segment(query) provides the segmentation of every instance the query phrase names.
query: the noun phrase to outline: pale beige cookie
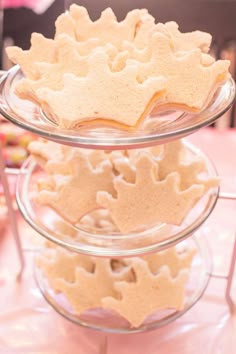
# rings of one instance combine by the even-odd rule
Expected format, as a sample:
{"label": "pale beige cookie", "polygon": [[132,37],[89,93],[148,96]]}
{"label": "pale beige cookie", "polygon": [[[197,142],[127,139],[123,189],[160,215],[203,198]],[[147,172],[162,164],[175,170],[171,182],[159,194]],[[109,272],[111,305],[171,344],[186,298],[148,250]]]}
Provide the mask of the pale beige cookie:
{"label": "pale beige cookie", "polygon": [[79,42],[85,42],[91,38],[95,38],[99,40],[99,45],[102,45],[106,43],[114,43],[120,49],[123,41],[133,41],[137,33],[141,28],[143,23],[154,23],[154,20],[152,16],[148,14],[147,10],[143,9],[139,10],[134,10],[128,13],[124,21],[118,22],[112,10],[108,8],[103,11],[100,18],[93,22],[90,18],[87,11],[84,7],[73,4],[70,8],[69,12],[67,12],[59,16],[56,22],[56,38],[62,34],[66,34]]}
{"label": "pale beige cookie", "polygon": [[35,62],[45,62],[52,63],[56,61],[56,46],[55,42],[51,39],[46,38],[42,35],[38,33],[32,33],[31,38],[31,46],[29,50],[23,50],[18,47],[7,47],[6,51],[9,58],[13,63],[20,65],[21,69],[28,79],[36,79],[39,77],[39,73],[35,65]]}
{"label": "pale beige cookie", "polygon": [[73,164],[71,161],[78,151],[80,155],[81,153],[86,158],[87,158],[92,167],[95,168],[102,162],[107,160],[108,158],[110,159],[108,154],[102,150],[82,149],[72,147],[44,140],[38,140],[30,143],[28,149],[30,153],[39,165],[45,169],[47,173],[54,174],[63,174],[61,175],[73,174]]}
{"label": "pale beige cookie", "polygon": [[55,35],[55,39],[57,39],[59,35],[65,34],[72,38],[72,39],[76,40],[76,33],[75,29],[76,25],[74,19],[73,19],[68,11],[66,11],[66,12],[60,15],[55,22],[55,30],[56,28]]}
{"label": "pale beige cookie", "polygon": [[106,296],[111,296],[117,299],[118,294],[113,285],[115,280],[126,280],[130,278],[130,272],[129,267],[123,268],[120,272],[116,271],[114,272],[111,267],[111,261],[108,259],[97,258],[95,264],[95,268],[93,273],[88,272],[82,268],[75,268],[75,281],[72,283],[66,281],[60,278],[54,279],[53,283],[55,288],[56,289],[64,294],[71,305],[76,314],[80,314],[85,311],[89,309],[102,307],[101,299]]}
{"label": "pale beige cookie", "polygon": [[68,282],[75,282],[75,271],[77,267],[81,268],[91,273],[94,267],[94,263],[90,256],[79,255],[75,253],[70,252],[60,247],[56,247],[55,249],[44,250],[42,254],[37,258],[37,265],[42,271],[45,277],[50,280],[54,280],[55,278],[59,278],[63,279]]}
{"label": "pale beige cookie", "polygon": [[199,184],[203,185],[206,191],[210,188],[215,187],[219,185],[219,178],[216,177],[210,178],[205,177],[205,179],[199,176],[201,173],[206,172],[206,164],[203,158],[194,156],[189,157],[189,161],[185,161],[185,154],[188,150],[182,140],[175,140],[175,141],[164,145],[163,157],[158,161],[158,172],[160,180],[164,180],[168,175],[173,172],[177,172],[180,176],[180,189],[184,190],[190,187],[194,184]]}
{"label": "pale beige cookie", "polygon": [[28,146],[28,149],[30,153],[34,158],[39,165],[44,168],[46,163],[51,160],[63,160],[65,157],[70,148],[66,146],[49,141],[43,140],[32,141]]}
{"label": "pale beige cookie", "polygon": [[117,229],[112,220],[110,216],[108,211],[104,209],[97,209],[86,215],[81,219],[78,225],[81,228],[91,232],[96,233],[98,230],[106,232],[117,232]]}
{"label": "pale beige cookie", "polygon": [[116,17],[113,12],[110,8],[105,9],[101,14],[101,17],[97,20],[93,22],[90,18],[86,9],[83,7],[72,4],[69,11],[71,16],[74,20],[76,24],[76,37],[78,41],[83,41],[92,38],[96,37],[100,39],[101,43],[106,43],[108,42],[118,44],[125,40],[132,41],[135,35],[137,27],[144,17],[145,20],[149,15],[145,9],[137,10],[133,10],[129,12],[124,20],[118,23]]}
{"label": "pale beige cookie", "polygon": [[172,277],[176,277],[182,269],[189,269],[191,266],[192,260],[196,253],[196,249],[194,248],[186,249],[181,252],[178,251],[176,247],[172,247],[168,249],[157,253],[144,256],[141,258],[144,260],[148,263],[149,268],[153,274],[157,274],[160,268],[165,265],[168,266],[169,269]]}
{"label": "pale beige cookie", "polygon": [[54,179],[50,176],[46,177],[48,178],[38,178],[37,181],[37,187],[38,191],[39,191],[43,190],[54,191],[56,187],[56,183]]}
{"label": "pale beige cookie", "polygon": [[147,148],[127,150],[127,157],[128,157],[130,161],[130,165],[134,166],[138,158],[144,153],[149,155],[149,157],[158,161],[160,157],[161,157],[163,153],[163,149],[164,145],[155,145],[157,146],[152,146]]}
{"label": "pale beige cookie", "polygon": [[65,219],[73,224],[78,222],[83,216],[94,209],[98,208],[98,204],[96,202],[96,195],[97,191],[103,191],[101,190],[109,191],[109,193],[114,194],[113,179],[112,167],[109,161],[104,161],[97,169],[93,169],[89,162],[87,157],[79,150],[73,150],[70,159],[69,158],[72,174],[67,176],[56,176],[55,182],[56,186],[54,191],[40,190],[37,196],[37,200],[40,204],[48,206],[54,210]]}
{"label": "pale beige cookie", "polygon": [[120,231],[124,233],[159,223],[165,223],[169,224],[180,225],[190,210],[202,196],[204,192],[204,187],[200,185],[193,185],[189,188],[183,191],[179,190],[179,185],[180,177],[178,173],[174,172],[168,175],[165,180],[159,181],[156,174],[156,164],[146,154],[140,157],[136,164],[136,178],[135,183],[129,183],[119,178],[115,180],[114,185],[117,192],[117,197],[113,197],[107,192],[97,192],[97,203],[101,206],[109,210],[111,216]]}
{"label": "pale beige cookie", "polygon": [[37,90],[37,95],[40,100],[42,105],[46,112],[53,116],[59,125],[68,128],[74,127],[86,121],[91,123],[95,120],[96,122],[103,121],[112,122],[133,127],[137,126],[150,110],[156,100],[164,95],[165,85],[165,80],[161,77],[153,77],[140,84],[137,80],[137,72],[138,68],[136,64],[127,65],[122,71],[116,72],[111,72],[108,63],[108,57],[103,50],[98,49],[93,52],[89,58],[89,71],[87,77],[76,77],[71,74],[64,74],[64,88],[60,91],[54,91],[46,88]]}
{"label": "pale beige cookie", "polygon": [[164,24],[160,23],[156,24],[155,31],[159,31],[165,34],[167,34],[171,37],[174,47],[175,51],[189,51],[195,48],[199,48],[202,52],[207,53],[209,50],[211,44],[212,38],[212,36],[208,33],[200,31],[196,31],[184,33],[179,32],[179,27],[177,23],[173,21],[171,21]]}
{"label": "pale beige cookie", "polygon": [[57,58],[56,62],[52,63],[46,61],[42,62],[35,62],[33,66],[37,69],[38,76],[37,80],[24,79],[20,81],[16,86],[16,92],[19,97],[30,100],[35,101],[40,103],[37,96],[37,90],[44,87],[49,88],[53,90],[59,90],[63,88],[63,77],[64,73],[69,73],[73,74],[77,76],[86,76],[88,69],[87,57],[81,56],[76,48],[76,42],[65,36],[60,36],[55,43],[57,50]]}
{"label": "pale beige cookie", "polygon": [[[63,239],[68,238],[76,240],[78,237],[78,230],[77,232],[76,228],[72,228],[67,222],[62,219],[58,219],[53,221],[53,229],[56,233],[58,238],[61,239]],[[55,248],[55,243],[54,246]]]}
{"label": "pale beige cookie", "polygon": [[196,49],[186,52],[182,52],[182,55],[176,55],[172,47],[172,43],[168,36],[164,35],[161,33],[154,33],[151,40],[152,54],[150,61],[144,63],[140,63],[139,68],[139,78],[141,82],[150,77],[163,76],[167,78],[167,94],[166,99],[168,104],[177,107],[181,107],[186,110],[189,109],[194,111],[198,111],[203,108],[208,98],[212,93],[216,84],[227,79],[229,75],[228,71],[229,65],[229,61],[223,60],[219,60],[208,66],[202,64],[202,54],[200,49]]}
{"label": "pale beige cookie", "polygon": [[176,278],[172,278],[168,267],[162,267],[156,275],[152,274],[146,262],[140,259],[135,259],[133,262],[132,268],[137,281],[128,283],[123,281],[115,283],[114,288],[121,293],[121,299],[110,296],[102,299],[102,304],[104,308],[112,309],[129,321],[132,327],[139,327],[149,315],[159,310],[168,309],[173,309],[180,310],[184,307],[185,290],[185,286],[187,282],[189,274],[188,270],[181,270]]}
{"label": "pale beige cookie", "polygon": [[212,65],[215,61],[214,57],[211,56],[211,55],[203,53],[202,56],[202,65],[207,66],[208,66]]}
{"label": "pale beige cookie", "polygon": [[120,157],[116,157],[112,159],[112,161],[115,174],[116,172],[119,176],[120,174],[126,182],[133,183],[135,182],[136,169],[135,168],[130,162],[129,158],[127,157],[122,156]]}
{"label": "pale beige cookie", "polygon": [[60,159],[56,158],[52,158],[46,163],[45,167],[45,171],[48,173],[53,174],[72,175],[74,170],[73,169],[73,163],[71,163],[74,157],[78,153],[75,151],[77,151],[85,157],[94,169],[98,167],[99,164],[107,160],[107,157],[105,152],[101,150],[90,150],[74,148],[70,147],[67,156],[64,156],[64,159]]}
{"label": "pale beige cookie", "polygon": [[101,150],[97,150],[89,149],[87,150],[83,149],[83,151],[85,151],[88,157],[89,161],[93,168],[95,168],[102,162],[108,159],[108,155],[105,151]]}
{"label": "pale beige cookie", "polygon": [[[152,40],[153,35],[156,33],[160,33],[166,36],[169,40],[171,44],[171,47],[176,56],[180,56],[183,55],[183,52],[187,52],[192,50],[198,48],[203,52],[203,59],[204,65],[208,65],[212,64],[215,60],[213,58],[206,54],[209,50],[211,42],[211,35],[207,33],[199,31],[196,31],[188,33],[182,33],[178,30],[178,26],[175,22],[159,23],[154,25],[152,21],[145,21],[140,27],[135,36],[134,41],[124,41],[122,45],[122,49],[124,50],[123,58],[120,58],[120,66],[124,66],[128,58],[136,60],[140,62],[148,62],[151,58],[153,49],[149,44]],[[121,60],[121,59],[123,59],[123,64]],[[126,54],[128,51],[128,55]]]}
{"label": "pale beige cookie", "polygon": [[[37,90],[41,88],[48,88],[56,91],[63,89],[63,78],[65,73],[83,77],[87,75],[88,71],[88,56],[84,52],[89,52],[97,46],[97,41],[94,39],[88,41],[84,44],[79,43],[69,37],[64,35],[65,36],[59,36],[56,41],[57,55],[56,62],[52,63],[48,62],[35,62],[34,66],[38,72],[38,76],[37,80],[23,79],[18,82],[15,89],[18,96],[22,98],[34,101],[40,103],[40,101],[37,96]],[[117,50],[108,43],[104,48],[105,53],[109,56],[110,60],[117,55]]]}
{"label": "pale beige cookie", "polygon": [[31,100],[39,104],[49,118],[63,128],[75,128],[83,124],[108,125],[128,130],[135,130],[153,108],[158,110],[172,107],[186,111],[197,112],[205,107],[214,93],[217,86],[229,77],[228,68],[230,62],[223,60],[216,61],[207,54],[212,37],[206,33],[198,31],[187,33],[180,33],[177,23],[171,22],[155,24],[154,18],[145,10],[134,10],[128,13],[124,21],[118,22],[111,9],[104,10],[99,19],[93,22],[90,18],[85,8],[73,4],[69,11],[59,17],[56,22],[56,31],[55,40],[47,39],[38,34],[32,34],[32,44],[30,50],[24,51],[16,47],[11,47],[7,49],[9,56],[15,63],[19,63],[27,78],[16,85],[16,91],[20,98]]}

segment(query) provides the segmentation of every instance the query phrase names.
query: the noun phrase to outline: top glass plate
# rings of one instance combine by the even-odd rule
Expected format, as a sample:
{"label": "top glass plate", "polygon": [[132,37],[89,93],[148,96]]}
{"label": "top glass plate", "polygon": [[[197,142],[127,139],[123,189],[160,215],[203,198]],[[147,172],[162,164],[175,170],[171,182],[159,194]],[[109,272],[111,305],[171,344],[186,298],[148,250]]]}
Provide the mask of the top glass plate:
{"label": "top glass plate", "polygon": [[228,110],[234,101],[235,93],[235,84],[232,78],[219,86],[203,111],[199,113],[190,113],[175,110],[171,110],[158,112],[154,109],[152,113],[144,119],[137,131],[130,132],[111,127],[86,125],[75,129],[63,129],[50,120],[46,116],[38,106],[29,101],[21,99],[13,92],[16,84],[23,76],[19,66],[15,66],[4,74],[0,81],[0,112],[4,117],[22,128],[47,139],[68,145],[87,148],[98,149],[124,149],[139,148],[163,143],[186,136],[213,122]]}

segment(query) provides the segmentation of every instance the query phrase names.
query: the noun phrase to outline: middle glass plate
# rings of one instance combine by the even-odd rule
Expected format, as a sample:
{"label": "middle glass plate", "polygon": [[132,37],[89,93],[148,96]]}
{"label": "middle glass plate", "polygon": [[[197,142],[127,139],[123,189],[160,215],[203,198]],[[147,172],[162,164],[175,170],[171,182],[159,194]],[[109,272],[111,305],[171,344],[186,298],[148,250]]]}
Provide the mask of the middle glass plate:
{"label": "middle glass plate", "polygon": [[[60,216],[49,208],[36,204],[32,197],[35,191],[36,182],[44,173],[30,157],[26,162],[18,179],[16,196],[18,205],[21,212],[26,221],[40,234],[47,239],[61,246],[73,251],[83,254],[106,257],[122,257],[142,255],[153,252],[159,251],[174,245],[186,238],[192,235],[195,230],[199,228],[208,217],[214,208],[219,194],[219,188],[211,188],[190,212],[183,223],[179,226],[175,226],[164,224],[153,225],[140,232],[133,232],[126,235],[105,227],[100,228],[96,227],[92,228],[82,223],[75,225],[69,224]],[[208,176],[213,177],[217,175],[214,167],[210,160],[199,150],[189,145],[190,151],[196,156],[201,156],[206,162]],[[102,219],[103,215],[101,211],[98,217]],[[102,225],[106,224],[106,219]]]}

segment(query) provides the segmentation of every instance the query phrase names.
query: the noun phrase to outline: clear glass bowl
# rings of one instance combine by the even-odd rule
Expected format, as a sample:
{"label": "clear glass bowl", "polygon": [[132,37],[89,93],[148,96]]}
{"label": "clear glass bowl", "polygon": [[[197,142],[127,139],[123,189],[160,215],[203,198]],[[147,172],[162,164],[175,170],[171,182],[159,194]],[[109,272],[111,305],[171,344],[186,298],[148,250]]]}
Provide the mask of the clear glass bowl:
{"label": "clear glass bowl", "polygon": [[[29,159],[22,168],[22,172],[18,178],[16,196],[19,209],[27,222],[40,234],[47,239],[70,250],[83,254],[107,257],[125,257],[137,255],[141,255],[152,252],[156,252],[171,246],[190,236],[208,217],[214,208],[219,194],[219,188],[212,188],[206,194],[189,213],[183,223],[179,226],[174,226],[165,224],[151,225],[147,225],[145,230],[128,234],[124,234],[98,227],[92,230],[82,223],[75,225],[70,224],[49,208],[39,205],[34,202],[32,197],[34,193],[36,182],[43,173],[33,160]],[[198,149],[189,144],[187,144],[190,153],[196,156],[200,156],[205,160],[208,176],[213,177],[217,175],[214,167],[210,160]]]}
{"label": "clear glass bowl", "polygon": [[[81,326],[106,332],[117,333],[133,333],[142,332],[155,329],[165,325],[177,319],[190,309],[202,296],[209,282],[212,267],[211,256],[205,239],[200,230],[196,232],[195,237],[183,241],[184,244],[196,248],[196,253],[194,257],[190,271],[190,275],[185,290],[185,298],[183,310],[178,311],[171,309],[157,311],[148,316],[142,324],[138,327],[132,327],[127,320],[115,313],[102,308],[98,309],[88,310],[79,316],[75,314],[69,303],[63,293],[55,293],[49,285],[48,281],[42,274],[41,270],[35,265],[35,276],[37,284],[42,294],[48,303],[61,315],[67,319]],[[145,293],[145,297],[148,299],[148,294]]]}
{"label": "clear glass bowl", "polygon": [[235,95],[235,85],[233,79],[230,79],[219,87],[209,101],[206,107],[199,113],[189,113],[171,109],[159,112],[154,108],[152,113],[145,119],[138,129],[132,132],[104,126],[82,126],[77,129],[63,129],[50,120],[46,116],[38,106],[29,101],[21,99],[15,95],[14,90],[16,83],[23,77],[19,67],[15,66],[3,75],[0,81],[0,112],[4,117],[22,128],[47,139],[68,145],[87,148],[100,149],[121,149],[142,147],[165,143],[188,135],[207,125],[212,123],[230,108],[233,102]]}

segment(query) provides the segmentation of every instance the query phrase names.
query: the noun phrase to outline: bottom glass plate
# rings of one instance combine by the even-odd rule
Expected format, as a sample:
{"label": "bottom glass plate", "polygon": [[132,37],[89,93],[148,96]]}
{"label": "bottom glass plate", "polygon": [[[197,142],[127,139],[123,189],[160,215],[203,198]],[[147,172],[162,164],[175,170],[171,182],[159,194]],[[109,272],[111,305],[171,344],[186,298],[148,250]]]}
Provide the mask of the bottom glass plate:
{"label": "bottom glass plate", "polygon": [[181,244],[188,247],[195,247],[197,252],[193,260],[189,278],[185,292],[185,301],[184,308],[180,311],[173,310],[157,311],[146,318],[146,319],[138,328],[134,328],[123,318],[113,312],[103,309],[98,309],[88,310],[79,316],[74,313],[64,295],[61,293],[56,294],[51,288],[39,269],[35,266],[35,276],[37,284],[46,301],[61,315],[67,319],[83,327],[111,333],[134,333],[147,331],[161,327],[177,319],[190,309],[201,297],[204,293],[209,281],[212,268],[211,256],[205,239],[202,231],[198,230],[193,237],[183,241]]}

